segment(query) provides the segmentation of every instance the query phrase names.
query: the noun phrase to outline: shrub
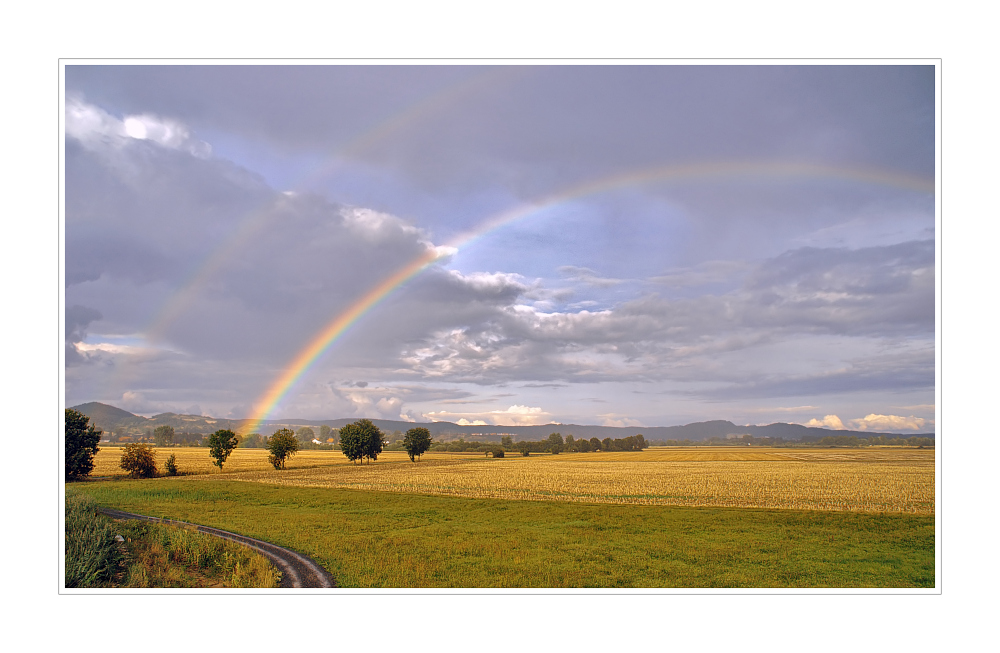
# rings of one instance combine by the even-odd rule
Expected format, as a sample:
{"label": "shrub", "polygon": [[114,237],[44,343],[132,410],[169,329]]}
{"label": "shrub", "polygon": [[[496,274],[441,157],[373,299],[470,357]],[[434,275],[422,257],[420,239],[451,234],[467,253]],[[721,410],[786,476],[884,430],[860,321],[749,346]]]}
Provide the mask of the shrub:
{"label": "shrub", "polygon": [[125,446],[124,450],[121,457],[120,466],[123,470],[128,471],[133,478],[145,478],[154,477],[157,473],[154,450],[148,445],[139,443],[133,443]]}
{"label": "shrub", "polygon": [[165,463],[165,471],[167,476],[175,476],[179,473],[176,464],[176,455],[172,453]]}

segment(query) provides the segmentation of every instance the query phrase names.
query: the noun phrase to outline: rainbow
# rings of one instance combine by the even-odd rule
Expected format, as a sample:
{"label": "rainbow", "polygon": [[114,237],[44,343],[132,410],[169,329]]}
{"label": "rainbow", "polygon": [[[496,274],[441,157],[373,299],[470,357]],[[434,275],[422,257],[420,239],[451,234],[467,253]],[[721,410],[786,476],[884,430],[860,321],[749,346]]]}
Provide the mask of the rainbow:
{"label": "rainbow", "polygon": [[[351,156],[356,156],[383,143],[390,142],[391,138],[409,129],[484,90],[512,83],[523,76],[531,73],[533,67],[514,67],[503,66],[488,68],[483,72],[446,86],[421,98],[400,111],[375,124],[352,139],[294,185],[293,192],[307,187],[313,182],[336,173]],[[162,339],[168,327],[186,312],[212,279],[266,226],[275,213],[277,205],[270,201],[248,213],[223,243],[209,254],[200,265],[193,269],[177,291],[172,294],[141,331],[148,342],[155,342]],[[116,387],[127,381],[131,367],[123,364],[107,382],[107,387]]]}
{"label": "rainbow", "polygon": [[500,228],[554,206],[588,196],[623,188],[651,183],[695,179],[753,178],[838,180],[887,186],[917,192],[934,194],[935,180],[879,169],[847,168],[807,163],[750,161],[746,162],[719,162],[646,168],[587,181],[493,215],[482,222],[475,230],[462,234],[443,247],[427,252],[397,271],[337,315],[309,341],[255,403],[256,407],[245,432],[255,432],[328,349],[354,324],[394,291],[449,252],[454,252]]}

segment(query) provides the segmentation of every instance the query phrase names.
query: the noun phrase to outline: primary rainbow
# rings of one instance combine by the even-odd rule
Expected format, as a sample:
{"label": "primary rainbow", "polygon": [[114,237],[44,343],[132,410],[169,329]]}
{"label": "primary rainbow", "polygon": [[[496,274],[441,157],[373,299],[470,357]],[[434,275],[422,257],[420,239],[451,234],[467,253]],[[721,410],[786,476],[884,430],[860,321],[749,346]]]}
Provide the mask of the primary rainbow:
{"label": "primary rainbow", "polygon": [[[485,89],[493,89],[512,82],[531,71],[531,67],[501,67],[489,67],[482,72],[443,87],[419,99],[398,112],[376,123],[356,136],[293,185],[293,191],[308,187],[312,182],[335,173],[348,157],[357,155],[389,141],[397,135],[442,112]],[[188,310],[212,279],[245,249],[246,244],[264,228],[275,213],[276,202],[268,202],[247,213],[236,228],[188,275],[179,289],[171,295],[141,331],[147,341],[155,342],[162,339],[167,328]],[[106,380],[106,387],[117,387],[127,382],[135,368],[125,364],[117,367],[115,373]]]}
{"label": "primary rainbow", "polygon": [[296,356],[255,403],[256,408],[246,428],[247,433],[255,432],[323,354],[354,324],[381,301],[410,279],[444,256],[444,252],[457,250],[497,229],[550,207],[590,195],[635,185],[684,179],[717,178],[751,178],[755,177],[832,179],[888,186],[925,193],[935,193],[935,182],[921,177],[877,169],[835,167],[808,163],[751,161],[747,162],[724,162],[652,167],[599,178],[582,183],[497,214],[483,221],[478,228],[455,239],[447,247],[428,251],[386,279],[333,318]]}

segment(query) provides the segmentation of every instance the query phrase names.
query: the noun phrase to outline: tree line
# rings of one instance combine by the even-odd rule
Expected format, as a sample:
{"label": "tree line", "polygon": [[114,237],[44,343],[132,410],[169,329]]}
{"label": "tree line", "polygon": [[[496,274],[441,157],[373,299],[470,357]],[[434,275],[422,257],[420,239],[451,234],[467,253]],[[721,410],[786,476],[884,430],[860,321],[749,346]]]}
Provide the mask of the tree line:
{"label": "tree line", "polygon": [[[65,477],[66,481],[82,479],[90,475],[94,466],[94,457],[98,452],[102,431],[89,423],[89,417],[72,409],[65,409]],[[386,444],[385,435],[371,420],[363,419],[341,428],[338,435],[341,451],[353,462],[375,461]],[[268,461],[277,470],[284,469],[289,458],[304,447],[304,441],[314,445],[312,428],[306,427],[297,433],[287,428],[280,428],[267,438],[262,438],[258,433],[250,434],[247,439],[262,443],[268,451]],[[153,448],[148,443],[134,442],[123,446],[119,466],[134,478],[149,478],[159,475]],[[213,463],[221,472],[226,461],[241,442],[240,436],[228,429],[221,429],[203,439]],[[406,432],[402,445],[414,463],[429,449],[433,442],[428,429],[416,426]],[[173,445],[174,429],[168,425],[156,428],[157,442],[165,446]],[[172,454],[165,463],[166,475],[177,475],[176,457]],[[321,435],[328,435],[332,432],[324,425],[321,429]]]}

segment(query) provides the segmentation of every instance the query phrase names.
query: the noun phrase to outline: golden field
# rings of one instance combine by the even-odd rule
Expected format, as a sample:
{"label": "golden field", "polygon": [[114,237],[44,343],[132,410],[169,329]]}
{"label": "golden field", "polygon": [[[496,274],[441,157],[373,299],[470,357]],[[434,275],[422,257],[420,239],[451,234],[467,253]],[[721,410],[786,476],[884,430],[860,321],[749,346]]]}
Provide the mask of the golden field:
{"label": "golden field", "polygon": [[[527,458],[514,454],[496,460],[472,453],[428,453],[415,465],[402,452],[385,452],[374,464],[352,465],[340,452],[302,451],[290,459],[286,470],[276,471],[267,463],[265,450],[237,449],[220,472],[212,465],[206,448],[159,449],[156,460],[161,468],[169,453],[175,453],[181,474],[209,474],[230,480],[302,487],[328,487],[481,498],[627,504],[767,508],[933,514],[935,505],[934,450],[887,448],[841,449],[693,448],[654,448],[639,452],[535,454]],[[120,450],[106,446],[97,454],[94,476],[125,475],[117,466]]]}

